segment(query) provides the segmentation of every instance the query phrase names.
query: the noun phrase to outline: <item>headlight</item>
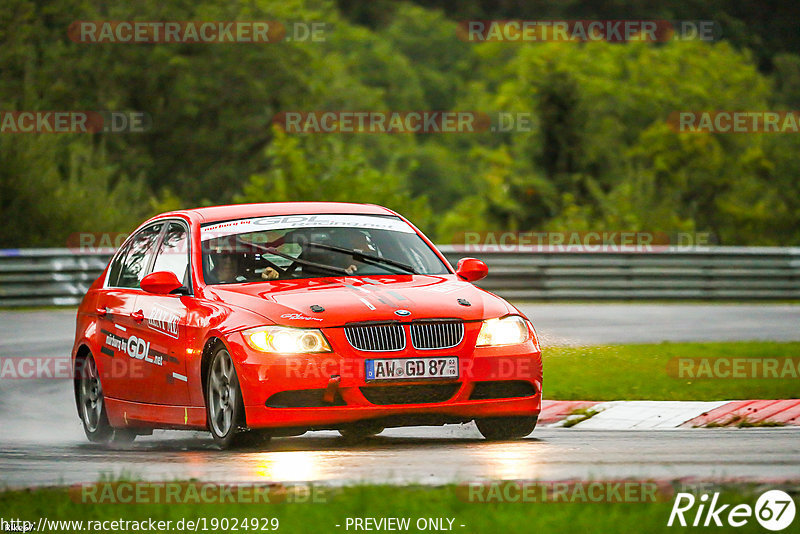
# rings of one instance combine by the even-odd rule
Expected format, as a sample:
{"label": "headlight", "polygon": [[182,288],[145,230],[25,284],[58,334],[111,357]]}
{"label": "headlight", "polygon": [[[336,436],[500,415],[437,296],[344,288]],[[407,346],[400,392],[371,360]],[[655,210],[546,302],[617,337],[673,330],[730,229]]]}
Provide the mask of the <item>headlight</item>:
{"label": "headlight", "polygon": [[243,332],[244,339],[251,348],[263,352],[287,354],[331,352],[331,348],[321,331],[316,329],[306,329],[276,326],[264,326],[247,330]]}
{"label": "headlight", "polygon": [[520,344],[525,342],[529,337],[528,327],[524,319],[519,316],[506,316],[508,317],[491,319],[484,321],[476,343],[477,346],[491,346]]}

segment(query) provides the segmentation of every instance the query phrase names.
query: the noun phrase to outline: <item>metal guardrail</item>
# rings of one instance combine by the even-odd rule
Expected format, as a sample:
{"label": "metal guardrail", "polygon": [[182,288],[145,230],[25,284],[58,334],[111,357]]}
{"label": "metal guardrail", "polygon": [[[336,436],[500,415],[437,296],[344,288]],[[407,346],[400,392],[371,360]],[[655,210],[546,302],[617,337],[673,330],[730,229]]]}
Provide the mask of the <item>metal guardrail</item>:
{"label": "metal guardrail", "polygon": [[[489,276],[478,285],[509,299],[579,300],[687,299],[710,300],[779,300],[800,299],[800,248],[754,247],[709,247],[701,249],[671,249],[654,252],[520,252],[508,253],[498,252],[475,254],[489,265]],[[444,245],[441,250],[454,265],[459,257],[468,255]]]}
{"label": "metal guardrail", "polygon": [[14,249],[0,251],[0,307],[73,306],[78,304],[89,287],[105,268],[114,250],[89,253],[80,253],[67,249]]}
{"label": "metal guardrail", "polygon": [[[768,248],[716,247],[699,250],[673,250],[646,253],[632,252],[607,252],[597,253],[560,251],[552,252],[460,252],[452,245],[438,247],[454,265],[463,256],[479,257],[489,265],[489,276],[477,284],[510,300],[629,300],[672,299],[725,300],[785,300],[800,299],[800,248]],[[0,250],[0,307],[75,306],[105,267],[113,251],[107,250],[90,253],[77,253],[69,249],[22,249],[18,250]]]}

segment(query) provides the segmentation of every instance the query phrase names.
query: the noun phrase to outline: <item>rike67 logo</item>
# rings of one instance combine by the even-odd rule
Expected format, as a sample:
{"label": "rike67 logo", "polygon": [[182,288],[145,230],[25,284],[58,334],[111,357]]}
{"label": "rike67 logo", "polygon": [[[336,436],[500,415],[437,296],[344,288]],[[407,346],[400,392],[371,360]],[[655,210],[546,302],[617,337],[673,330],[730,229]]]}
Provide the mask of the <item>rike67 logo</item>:
{"label": "rike67 logo", "polygon": [[792,524],[795,517],[796,507],[792,497],[784,491],[778,490],[771,490],[762,494],[758,499],[754,507],[747,504],[739,504],[735,505],[719,503],[720,493],[715,493],[710,497],[705,493],[698,498],[694,494],[688,493],[677,493],[667,525],[670,527],[674,525],[700,527],[717,526],[743,527],[754,517],[763,528],[772,531],[782,531]]}

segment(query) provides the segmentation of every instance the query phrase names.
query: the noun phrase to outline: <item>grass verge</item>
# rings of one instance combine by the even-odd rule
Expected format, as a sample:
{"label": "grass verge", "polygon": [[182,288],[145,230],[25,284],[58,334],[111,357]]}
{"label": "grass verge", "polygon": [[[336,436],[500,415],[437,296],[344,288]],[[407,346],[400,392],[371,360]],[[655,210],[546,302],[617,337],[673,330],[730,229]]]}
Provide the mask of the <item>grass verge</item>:
{"label": "grass verge", "polygon": [[[675,527],[666,527],[674,499],[670,496],[657,502],[614,503],[572,502],[529,502],[481,503],[469,502],[464,490],[453,485],[433,488],[425,487],[363,486],[341,488],[328,495],[325,502],[309,503],[253,504],[84,504],[73,499],[65,487],[27,491],[7,491],[0,494],[0,516],[5,520],[20,518],[37,525],[41,517],[51,521],[105,521],[122,519],[129,521],[155,520],[170,521],[175,525],[181,520],[201,521],[198,532],[273,531],[291,533],[314,532],[353,532],[353,526],[347,527],[347,518],[409,518],[410,527],[406,531],[417,532],[416,524],[418,520],[438,519],[445,528],[425,530],[448,530],[465,533],[530,532],[546,533],[675,532]],[[758,494],[745,487],[722,490],[720,502],[754,505]],[[764,532],[754,517],[736,532]],[[51,532],[78,531],[76,527],[59,528],[51,523],[45,523]],[[709,531],[702,528],[697,529],[677,527],[681,531]],[[119,532],[110,523],[107,532]],[[257,529],[251,528],[253,518],[257,518]],[[189,529],[176,530],[174,526],[164,531],[184,531]],[[222,526],[223,518],[229,521]],[[233,528],[234,518],[238,528]]]}
{"label": "grass verge", "polygon": [[[707,359],[713,369],[715,359],[720,358],[741,361],[744,369],[751,369],[752,360],[776,359],[782,362],[787,358],[800,358],[800,342],[728,342],[724,343],[673,343],[578,347],[556,347],[543,349],[545,377],[544,388],[545,398],[559,400],[705,400],[772,399],[800,398],[800,369],[794,375],[779,373],[784,378],[720,378],[696,377],[701,373],[695,372],[694,377],[677,374],[676,358]],[[693,369],[700,370],[699,364]]]}

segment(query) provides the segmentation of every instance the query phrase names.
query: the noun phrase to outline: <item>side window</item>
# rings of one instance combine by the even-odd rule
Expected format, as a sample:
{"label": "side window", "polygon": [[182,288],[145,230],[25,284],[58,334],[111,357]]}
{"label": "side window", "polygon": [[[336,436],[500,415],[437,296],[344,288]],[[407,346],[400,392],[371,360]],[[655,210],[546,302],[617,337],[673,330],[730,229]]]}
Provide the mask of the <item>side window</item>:
{"label": "side window", "polygon": [[155,246],[159,236],[160,232],[163,227],[163,223],[158,223],[141,230],[131,241],[123,262],[117,287],[134,288],[139,288],[141,280],[145,275],[149,262],[155,251]]}
{"label": "side window", "polygon": [[163,271],[168,271],[174,273],[178,279],[186,286],[189,287],[189,245],[187,229],[184,225],[175,222],[171,222],[168,227],[154,264],[152,272]]}
{"label": "side window", "polygon": [[120,250],[113,260],[113,261],[109,270],[109,274],[107,283],[108,287],[114,287],[118,286],[119,279],[122,266],[123,263],[127,254],[128,247],[126,246],[124,249]]}

